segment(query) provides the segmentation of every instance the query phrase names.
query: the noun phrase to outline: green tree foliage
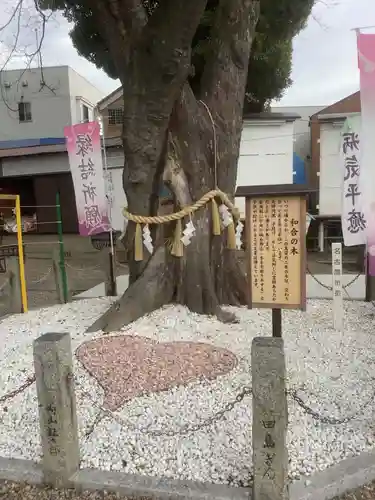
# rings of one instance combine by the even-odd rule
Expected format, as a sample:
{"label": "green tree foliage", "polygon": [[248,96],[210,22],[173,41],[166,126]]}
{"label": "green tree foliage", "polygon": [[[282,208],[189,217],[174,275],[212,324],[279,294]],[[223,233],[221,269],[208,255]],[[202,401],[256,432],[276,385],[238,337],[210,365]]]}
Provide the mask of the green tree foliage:
{"label": "green tree foliage", "polygon": [[[284,91],[291,83],[292,38],[304,27],[315,0],[261,0],[261,13],[249,66],[245,111],[259,112],[272,100],[281,97]],[[116,70],[105,42],[99,33],[87,1],[77,2],[73,0],[39,0],[41,8],[46,9],[60,10],[63,14],[73,25],[70,35],[78,53],[104,71],[112,78],[118,78]],[[194,73],[191,77],[191,83],[195,92],[199,95],[199,85],[206,55],[210,49],[210,37],[213,15],[218,4],[219,0],[208,0],[206,10],[193,41],[192,61],[194,68]],[[159,0],[142,0],[150,17]]]}

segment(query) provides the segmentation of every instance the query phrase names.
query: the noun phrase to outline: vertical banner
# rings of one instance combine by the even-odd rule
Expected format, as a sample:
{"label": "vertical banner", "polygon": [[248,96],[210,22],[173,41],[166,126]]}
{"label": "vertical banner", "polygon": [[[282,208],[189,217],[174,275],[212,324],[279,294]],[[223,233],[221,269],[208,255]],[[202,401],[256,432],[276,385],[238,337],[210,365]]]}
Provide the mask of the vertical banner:
{"label": "vertical banner", "polygon": [[86,122],[63,128],[66,140],[70,166],[74,187],[80,235],[85,236],[90,236],[110,230],[110,223],[108,213],[108,204],[106,196],[100,138],[100,126],[98,122]]}
{"label": "vertical banner", "polygon": [[365,215],[363,211],[363,203],[362,186],[360,182],[361,166],[361,149],[362,145],[361,134],[361,118],[358,113],[358,116],[346,121],[341,135],[340,154],[340,160],[343,179],[342,202],[342,214],[341,218],[343,237],[345,246],[352,246],[361,245],[366,243],[366,234],[367,224]]}
{"label": "vertical banner", "polygon": [[358,61],[360,73],[360,85],[362,128],[361,176],[361,189],[363,193],[363,209],[368,226],[366,231],[367,235],[368,261],[369,265],[368,272],[369,276],[375,276],[375,170],[374,166],[375,150],[375,34],[369,34],[357,33]]}

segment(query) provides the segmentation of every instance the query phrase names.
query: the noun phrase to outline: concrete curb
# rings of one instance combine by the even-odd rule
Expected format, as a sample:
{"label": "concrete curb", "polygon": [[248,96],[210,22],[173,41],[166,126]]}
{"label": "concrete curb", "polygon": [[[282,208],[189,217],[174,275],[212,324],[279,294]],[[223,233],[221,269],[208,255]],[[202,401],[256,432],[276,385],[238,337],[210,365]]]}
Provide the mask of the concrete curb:
{"label": "concrete curb", "polygon": [[304,480],[293,484],[291,488],[291,500],[329,500],[336,496],[369,483],[375,480],[375,452],[363,453],[356,457],[346,459],[340,462],[336,465],[313,475],[309,481]]}
{"label": "concrete curb", "polygon": [[[119,472],[109,472],[91,469],[81,469],[71,479],[72,485],[78,490],[89,490],[110,491],[129,496],[138,497],[147,497],[157,500],[251,500],[252,496],[249,489],[232,487],[195,482],[171,480],[160,478],[127,474]],[[291,485],[290,490],[290,500],[331,500],[334,496],[339,495],[375,480],[375,452],[363,453],[357,457],[346,459],[338,464],[324,471],[314,474],[309,480],[305,479]],[[8,459],[0,458],[0,480],[6,480],[18,482],[26,482],[37,485],[43,484],[43,474],[41,465],[27,460]]]}

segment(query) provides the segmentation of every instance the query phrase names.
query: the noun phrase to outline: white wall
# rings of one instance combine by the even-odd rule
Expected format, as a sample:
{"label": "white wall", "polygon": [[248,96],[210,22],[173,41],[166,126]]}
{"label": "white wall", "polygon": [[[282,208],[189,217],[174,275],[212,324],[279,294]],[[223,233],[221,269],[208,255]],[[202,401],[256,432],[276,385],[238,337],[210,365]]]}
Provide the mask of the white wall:
{"label": "white wall", "polygon": [[[293,122],[275,121],[245,121],[241,138],[240,153],[237,175],[237,186],[273,185],[276,184],[293,184],[293,138],[294,126]],[[245,212],[245,198],[236,198],[235,203],[243,216]]]}
{"label": "white wall", "polygon": [[[46,137],[63,137],[63,127],[71,123],[68,71],[66,67],[52,67],[43,69],[44,81],[53,91],[46,87],[41,88],[41,73],[39,69],[30,69],[24,72],[20,70],[12,70],[2,72],[0,83],[1,87],[0,100],[0,141]],[[19,123],[18,104],[22,99],[26,102],[31,102],[32,121],[27,123]],[[23,86],[22,82],[27,83],[27,86]]]}
{"label": "white wall", "polygon": [[311,156],[311,130],[309,125],[310,117],[326,107],[327,106],[288,106],[284,107],[272,107],[272,112],[285,113],[291,113],[299,115],[301,119],[297,119],[294,123],[294,152],[299,155],[300,158],[305,161],[307,156]]}
{"label": "white wall", "polygon": [[[340,216],[342,209],[342,196],[343,168],[340,157],[340,144],[344,121],[336,121],[338,122],[321,123],[320,144],[320,163],[319,186],[319,215]],[[360,114],[350,115],[353,125],[357,122],[356,126],[360,127],[361,118]]]}
{"label": "white wall", "polygon": [[82,121],[82,103],[89,107],[90,120],[94,119],[94,109],[98,101],[105,97],[105,93],[98,89],[82,76],[69,67],[68,70],[70,93],[70,102],[72,119],[72,123],[78,123]]}
{"label": "white wall", "polygon": [[51,154],[33,155],[27,156],[3,158],[2,163],[3,176],[5,177],[27,175],[46,174],[60,172],[66,172],[70,171],[68,157],[67,153],[55,153]]}
{"label": "white wall", "polygon": [[[90,118],[93,119],[93,111],[97,101],[104,97],[104,93],[97,89],[83,77],[67,66],[43,68],[43,77],[45,82],[50,88],[45,86],[41,89],[41,81],[42,75],[40,69],[18,70],[3,71],[1,76],[0,83],[0,141],[5,141],[51,137],[64,137],[63,130],[65,126],[81,122],[82,118],[81,105],[86,104],[91,109]],[[32,122],[19,123],[18,104],[21,100],[31,103]],[[27,86],[23,86],[22,82],[27,82]]]}

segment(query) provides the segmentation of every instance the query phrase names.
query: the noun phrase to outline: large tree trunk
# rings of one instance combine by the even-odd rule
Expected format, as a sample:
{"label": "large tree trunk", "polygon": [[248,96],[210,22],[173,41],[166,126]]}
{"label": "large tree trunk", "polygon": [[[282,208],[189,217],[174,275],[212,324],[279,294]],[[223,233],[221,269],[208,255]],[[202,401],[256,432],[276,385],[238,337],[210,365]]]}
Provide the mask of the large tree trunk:
{"label": "large tree trunk", "polygon": [[[124,184],[130,212],[139,215],[156,215],[158,208],[158,194],[163,180],[169,184],[174,195],[177,209],[190,204],[209,191],[218,187],[230,196],[234,196],[242,121],[242,112],[252,36],[257,19],[256,3],[251,0],[221,0],[212,37],[212,55],[202,79],[201,96],[195,96],[187,80],[189,59],[184,50],[175,47],[169,63],[158,65],[155,61],[159,55],[149,50],[143,52],[138,49],[128,66],[127,78],[123,77],[125,118],[123,139],[126,162],[124,173]],[[95,330],[114,331],[165,304],[175,302],[186,305],[194,312],[218,316],[222,321],[234,321],[234,316],[220,309],[222,304],[237,305],[246,303],[246,279],[236,257],[236,251],[226,249],[226,235],[212,236],[210,210],[203,208],[191,217],[197,232],[181,258],[173,257],[165,244],[165,232],[173,230],[173,224],[157,228],[157,232],[163,231],[162,235],[153,233],[155,240],[161,243],[150,257],[141,262],[135,262],[133,256],[134,224],[129,222],[126,240],[130,258],[130,285],[123,295],[90,329]],[[189,3],[199,22],[198,0]],[[179,0],[166,0],[166,4],[173,5]],[[169,82],[168,90],[162,84],[167,78]],[[184,18],[180,16],[176,22],[184,23]],[[217,142],[215,151],[213,126]],[[185,29],[186,43],[190,43]],[[189,35],[193,36],[194,28]]]}

